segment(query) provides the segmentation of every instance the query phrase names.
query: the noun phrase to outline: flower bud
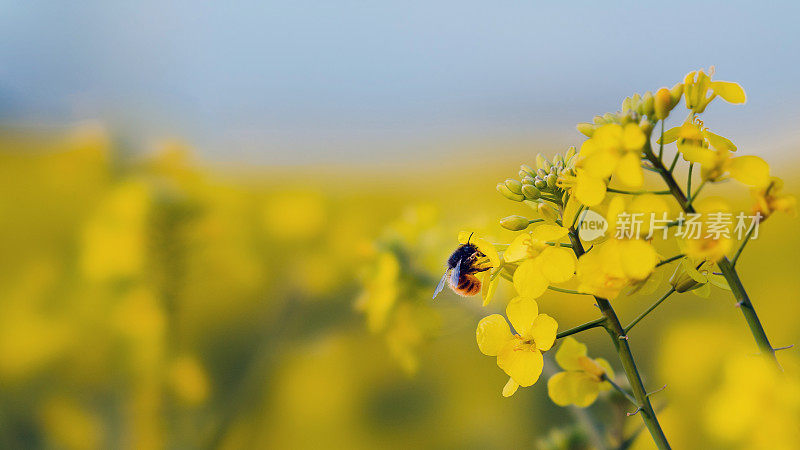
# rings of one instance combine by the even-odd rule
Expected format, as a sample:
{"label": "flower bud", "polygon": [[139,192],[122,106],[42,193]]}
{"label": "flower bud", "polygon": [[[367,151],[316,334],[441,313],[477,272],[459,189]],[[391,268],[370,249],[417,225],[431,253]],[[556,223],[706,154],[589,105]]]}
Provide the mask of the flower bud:
{"label": "flower bud", "polygon": [[549,173],[549,166],[548,169],[541,168],[537,170],[537,176],[542,179],[545,180]]}
{"label": "flower bud", "polygon": [[522,177],[524,177],[521,173],[524,172],[529,176],[534,177],[536,172],[533,168],[528,165],[524,164],[523,163],[520,167],[520,172],[521,178]]}
{"label": "flower bud", "polygon": [[537,168],[541,170],[548,170],[550,165],[549,161],[540,153],[536,155],[536,158]]}
{"label": "flower bud", "polygon": [[623,101],[621,107],[622,114],[623,113],[627,113],[632,107],[632,100],[630,97],[626,97]]}
{"label": "flower bud", "polygon": [[516,194],[522,194],[521,187],[522,189],[522,184],[520,181],[513,179],[506,179],[505,184],[510,191]]}
{"label": "flower bud", "polygon": [[520,231],[524,230],[529,226],[530,220],[524,217],[517,215],[513,215],[504,218],[500,220],[500,224],[502,227],[512,231]]}
{"label": "flower bud", "polygon": [[578,123],[576,126],[577,131],[588,137],[592,136],[595,130],[595,128],[594,124],[585,122],[583,123]]}
{"label": "flower bud", "polygon": [[646,136],[650,136],[653,128],[653,123],[651,123],[648,119],[644,118],[641,119],[639,126],[641,130]]}
{"label": "flower bud", "polygon": [[563,155],[559,154],[556,154],[553,161],[556,166],[560,163],[563,163]]}
{"label": "flower bud", "polygon": [[534,185],[526,184],[522,186],[522,192],[525,198],[533,200],[537,199],[541,196],[541,192]]}
{"label": "flower bud", "polygon": [[547,187],[547,183],[542,179],[537,177],[535,180],[534,185],[537,188],[541,190],[546,189]]}
{"label": "flower bud", "polygon": [[513,192],[503,183],[498,183],[497,188],[498,192],[499,192],[504,196],[509,199],[515,201],[522,201],[525,197],[521,194],[517,194]]}
{"label": "flower bud", "polygon": [[654,102],[655,98],[651,91],[647,91],[644,95],[642,99],[642,108],[641,114],[649,116],[647,117],[652,117],[654,113]]}
{"label": "flower bud", "polygon": [[576,147],[571,145],[565,154],[565,160],[567,160],[567,161],[573,157],[576,153]]}
{"label": "flower bud", "polygon": [[533,185],[535,181],[531,176],[526,175],[526,176],[521,179],[523,186],[524,188],[524,185]]}
{"label": "flower bud", "polygon": [[537,208],[540,215],[544,219],[549,222],[555,222],[558,217],[558,213],[554,208],[549,205],[544,203],[540,203]]}
{"label": "flower bud", "polygon": [[677,266],[673,274],[670,279],[670,284],[674,287],[676,292],[681,293],[689,291],[698,288],[707,283],[708,279],[694,267],[691,264],[688,259],[683,259]]}
{"label": "flower bud", "polygon": [[674,105],[672,99],[670,92],[667,88],[661,88],[655,93],[654,103],[654,107],[655,117],[660,120],[664,120],[668,115]]}
{"label": "flower bud", "polygon": [[556,186],[557,178],[558,178],[556,174],[551,173],[547,176],[546,181],[548,187],[553,188]]}
{"label": "flower bud", "polygon": [[684,93],[684,83],[678,83],[670,89],[671,102],[673,108],[680,101],[681,97]]}
{"label": "flower bud", "polygon": [[593,123],[597,125],[601,125],[606,123],[606,121],[603,116],[600,116],[598,115],[593,117]]}

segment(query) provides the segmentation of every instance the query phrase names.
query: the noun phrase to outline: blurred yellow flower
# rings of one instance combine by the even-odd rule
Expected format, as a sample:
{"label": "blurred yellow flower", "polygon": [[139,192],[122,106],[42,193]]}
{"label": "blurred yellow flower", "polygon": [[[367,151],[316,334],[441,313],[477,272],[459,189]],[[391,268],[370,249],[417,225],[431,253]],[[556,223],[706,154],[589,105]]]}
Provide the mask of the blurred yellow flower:
{"label": "blurred yellow flower", "polygon": [[600,392],[611,389],[611,385],[604,380],[603,376],[613,379],[614,373],[609,363],[603,358],[592,359],[587,356],[587,346],[568,336],[563,341],[557,351],[555,357],[557,363],[564,371],[556,374],[548,380],[548,393],[553,402],[560,406],[574,405],[580,407],[587,407],[595,401]]}
{"label": "blurred yellow flower", "polygon": [[773,212],[778,211],[784,212],[792,215],[796,215],[796,198],[789,194],[781,193],[784,183],[779,177],[771,177],[769,183],[762,187],[752,188],[751,193],[755,200],[754,211],[759,213],[763,216],[763,220],[770,216]]}
{"label": "blurred yellow flower", "polygon": [[519,386],[527,387],[532,385],[538,380],[543,368],[543,359],[542,352],[549,350],[555,341],[558,324],[551,316],[538,313],[538,305],[534,299],[522,297],[516,297],[507,305],[506,314],[516,333],[512,334],[506,319],[497,313],[486,317],[479,322],[476,332],[476,338],[480,351],[487,356],[496,356],[498,365],[510,378],[502,392],[505,397],[512,396]]}
{"label": "blurred yellow flower", "polygon": [[795,377],[777,370],[768,362],[757,356],[741,355],[728,361],[725,366],[722,382],[705,404],[705,427],[709,434],[722,444],[735,445],[739,448],[795,449],[800,441],[800,381]]}
{"label": "blurred yellow flower", "polygon": [[[513,279],[514,286],[520,296],[531,298],[538,298],[544,293],[550,284],[568,281],[574,275],[575,267],[575,257],[573,251],[556,245],[568,234],[568,229],[555,225],[544,224],[537,227],[531,232],[518,235],[505,251],[503,258],[506,262],[512,263],[522,261],[514,272]],[[549,242],[557,246],[548,245]]]}
{"label": "blurred yellow flower", "polygon": [[[732,214],[728,205],[723,199],[716,197],[707,197],[694,203],[698,219],[706,226],[695,229],[687,222],[679,227],[676,233],[682,237],[679,243],[688,257],[698,261],[705,259],[714,262],[720,260],[730,249],[732,245],[731,232],[733,225],[732,221],[723,221],[722,218]],[[712,233],[707,231],[710,227],[712,222],[718,229],[719,233]]]}
{"label": "blurred yellow flower", "polygon": [[356,304],[357,309],[363,311],[366,315],[368,329],[374,333],[383,330],[386,326],[389,315],[397,300],[399,292],[398,281],[400,274],[400,264],[396,257],[390,252],[382,252],[378,257],[368,278],[365,282],[365,289]]}
{"label": "blurred yellow flower", "polygon": [[97,281],[107,281],[130,278],[140,275],[145,263],[148,213],[151,202],[151,193],[146,183],[141,180],[130,180],[122,183],[111,191],[87,223],[83,233],[83,247],[81,257],[81,267],[88,278]]}
{"label": "blurred yellow flower", "polygon": [[100,417],[88,411],[74,400],[66,397],[57,397],[46,400],[39,413],[43,428],[46,430],[48,439],[55,448],[61,448],[79,450],[86,450],[103,448],[103,424]]}
{"label": "blurred yellow flower", "polygon": [[179,400],[188,405],[195,406],[204,402],[208,397],[210,388],[208,378],[204,369],[200,363],[195,357],[188,355],[181,355],[174,359],[170,365],[169,374],[169,379],[173,390]]}
{"label": "blurred yellow flower", "polygon": [[658,261],[658,254],[651,244],[645,241],[636,239],[630,240],[620,240],[612,239],[604,243],[596,246],[590,251],[581,256],[578,260],[576,271],[579,282],[579,291],[588,293],[609,299],[615,298],[623,288],[631,284],[646,280],[653,271]]}
{"label": "blurred yellow flower", "polygon": [[299,241],[308,240],[318,235],[324,227],[327,215],[322,195],[317,192],[309,190],[302,191],[288,191],[277,194],[266,203],[263,212],[263,218],[268,235],[277,240]]}

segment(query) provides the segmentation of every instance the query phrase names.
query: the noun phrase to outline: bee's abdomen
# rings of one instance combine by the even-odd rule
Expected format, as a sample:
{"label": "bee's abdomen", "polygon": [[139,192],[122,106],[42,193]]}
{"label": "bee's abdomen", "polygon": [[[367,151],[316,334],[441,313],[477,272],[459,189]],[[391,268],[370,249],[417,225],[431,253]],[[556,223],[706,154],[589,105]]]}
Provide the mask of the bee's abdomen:
{"label": "bee's abdomen", "polygon": [[481,289],[481,284],[480,280],[476,277],[471,275],[462,275],[458,281],[458,285],[454,287],[454,291],[459,294],[465,296],[471,296],[475,295],[479,293]]}

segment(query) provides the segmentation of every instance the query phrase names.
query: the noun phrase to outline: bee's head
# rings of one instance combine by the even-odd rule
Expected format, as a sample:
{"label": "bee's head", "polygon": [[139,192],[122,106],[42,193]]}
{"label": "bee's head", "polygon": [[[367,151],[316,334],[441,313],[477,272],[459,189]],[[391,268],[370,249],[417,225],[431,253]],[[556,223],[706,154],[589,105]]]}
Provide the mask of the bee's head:
{"label": "bee's head", "polygon": [[467,262],[468,260],[479,252],[478,248],[473,244],[469,243],[465,243],[460,245],[451,255],[448,260],[448,268],[452,269],[462,260],[462,264]]}

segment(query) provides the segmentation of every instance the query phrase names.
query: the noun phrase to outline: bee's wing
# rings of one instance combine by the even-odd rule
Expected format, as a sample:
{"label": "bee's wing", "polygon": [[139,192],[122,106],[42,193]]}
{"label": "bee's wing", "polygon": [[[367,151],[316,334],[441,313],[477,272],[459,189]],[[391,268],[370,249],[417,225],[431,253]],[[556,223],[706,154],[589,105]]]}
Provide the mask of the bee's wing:
{"label": "bee's wing", "polygon": [[457,285],[458,286],[461,273],[461,259],[459,259],[457,263],[453,269],[450,275],[450,282],[451,286],[455,289]]}
{"label": "bee's wing", "polygon": [[445,272],[435,290],[432,299],[435,299],[439,293],[443,290],[447,282],[448,276],[450,275],[450,271],[449,269],[445,271]]}

